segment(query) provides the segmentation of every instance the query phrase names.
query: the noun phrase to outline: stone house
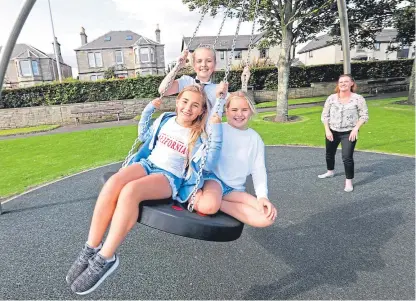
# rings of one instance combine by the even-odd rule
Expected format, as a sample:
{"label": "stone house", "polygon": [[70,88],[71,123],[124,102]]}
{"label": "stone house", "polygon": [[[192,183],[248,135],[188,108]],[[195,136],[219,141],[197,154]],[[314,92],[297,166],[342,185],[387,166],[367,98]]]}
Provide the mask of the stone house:
{"label": "stone house", "polygon": [[160,30],[158,26],[155,32],[156,36],[156,42],[150,39],[128,30],[126,31],[111,31],[101,36],[90,42],[88,42],[86,33],[84,28],[81,28],[81,47],[75,49],[78,68],[79,80],[92,81],[104,79],[104,73],[108,68],[113,68],[116,77],[121,78],[135,77],[139,75],[165,75],[164,45],[160,41]]}

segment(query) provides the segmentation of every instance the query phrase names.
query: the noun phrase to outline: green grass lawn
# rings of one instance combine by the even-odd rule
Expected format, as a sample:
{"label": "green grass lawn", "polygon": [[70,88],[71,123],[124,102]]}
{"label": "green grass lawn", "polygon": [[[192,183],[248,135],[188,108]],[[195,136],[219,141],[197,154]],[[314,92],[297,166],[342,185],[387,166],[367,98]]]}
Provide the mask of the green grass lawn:
{"label": "green grass lawn", "polygon": [[43,132],[52,130],[57,128],[61,126],[59,125],[41,125],[39,126],[29,127],[12,129],[8,129],[0,130],[0,136],[4,136],[15,135],[31,133],[39,132]]}
{"label": "green grass lawn", "polygon": [[[109,163],[123,160],[130,149],[137,135],[137,126],[124,126],[123,127],[107,128],[77,132],[4,140],[0,140],[0,198],[22,192],[31,187],[68,175],[90,168],[100,166]],[[370,119],[360,130],[357,149],[411,155],[415,155],[415,123],[414,106],[393,104],[395,101],[402,100],[407,98],[397,98],[388,100],[376,100],[368,103]],[[281,144],[319,146],[324,147],[324,131],[320,118],[322,107],[315,107],[290,110],[289,115],[297,115],[303,118],[300,122],[281,124],[265,121],[261,118],[268,116],[272,116],[274,112],[260,114],[251,122],[251,126],[259,132],[267,145]]]}

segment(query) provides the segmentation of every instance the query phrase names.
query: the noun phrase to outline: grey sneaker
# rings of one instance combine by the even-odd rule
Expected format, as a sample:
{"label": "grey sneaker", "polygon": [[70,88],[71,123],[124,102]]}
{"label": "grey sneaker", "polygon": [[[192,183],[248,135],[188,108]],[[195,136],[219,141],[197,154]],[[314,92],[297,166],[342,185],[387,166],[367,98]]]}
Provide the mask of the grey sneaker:
{"label": "grey sneaker", "polygon": [[71,288],[73,292],[79,295],[84,295],[88,294],[92,292],[110,275],[115,271],[119,264],[119,259],[117,255],[115,255],[115,261],[108,262],[101,255],[97,253],[93,258],[89,260],[89,264],[87,269],[72,283]]}
{"label": "grey sneaker", "polygon": [[66,281],[70,286],[74,281],[88,266],[88,260],[92,258],[101,248],[101,243],[100,246],[97,250],[85,244],[78,257],[70,268],[66,277]]}

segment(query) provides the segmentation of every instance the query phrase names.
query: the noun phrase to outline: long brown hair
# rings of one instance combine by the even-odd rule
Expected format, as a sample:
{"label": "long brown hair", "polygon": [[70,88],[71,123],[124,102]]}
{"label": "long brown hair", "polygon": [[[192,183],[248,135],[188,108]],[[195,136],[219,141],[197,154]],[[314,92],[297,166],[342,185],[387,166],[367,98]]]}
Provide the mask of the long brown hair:
{"label": "long brown hair", "polygon": [[339,76],[335,90],[335,91],[338,95],[340,91],[339,86],[339,82],[338,84],[339,80],[343,77],[347,77],[351,79],[350,80],[354,83],[352,87],[351,85],[350,91],[353,92],[355,92],[356,91],[358,87],[353,77],[351,76],[353,75],[347,74],[343,74]]}
{"label": "long brown hair", "polygon": [[[198,85],[193,85],[185,87],[178,95],[177,98],[178,101],[182,97],[183,93],[187,91],[192,92],[199,94],[201,100],[202,110],[202,114],[195,119],[192,123],[190,127],[190,135],[188,143],[188,158],[186,166],[190,166],[190,162],[192,154],[192,152],[196,142],[201,135],[206,136],[205,128],[208,116],[208,108],[207,106],[208,100],[206,95],[202,88]],[[176,107],[176,113],[178,113]]]}

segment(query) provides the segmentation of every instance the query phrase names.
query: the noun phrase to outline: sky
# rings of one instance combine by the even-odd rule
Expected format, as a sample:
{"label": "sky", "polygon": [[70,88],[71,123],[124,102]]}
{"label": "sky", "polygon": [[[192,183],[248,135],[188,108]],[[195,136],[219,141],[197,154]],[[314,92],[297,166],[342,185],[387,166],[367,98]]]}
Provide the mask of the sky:
{"label": "sky", "polygon": [[[89,42],[112,30],[130,30],[145,37],[155,40],[155,30],[158,23],[161,31],[161,41],[165,46],[165,62],[170,63],[180,55],[182,36],[192,36],[200,17],[198,10],[192,12],[179,0],[50,0],[55,33],[61,46],[61,50],[64,61],[72,67],[73,76],[76,77],[78,73],[74,48],[75,49],[81,46],[80,29],[84,26]],[[48,4],[48,0],[37,0],[31,11],[19,36],[17,43],[29,44],[46,53],[53,53],[53,37]],[[5,44],[24,0],[0,0],[0,47]],[[219,15],[214,19],[206,15],[197,35],[216,35],[220,26],[222,15]],[[227,20],[222,31],[222,35],[233,35],[236,29],[237,19]],[[240,28],[240,34],[251,34],[252,22],[244,22]]]}

